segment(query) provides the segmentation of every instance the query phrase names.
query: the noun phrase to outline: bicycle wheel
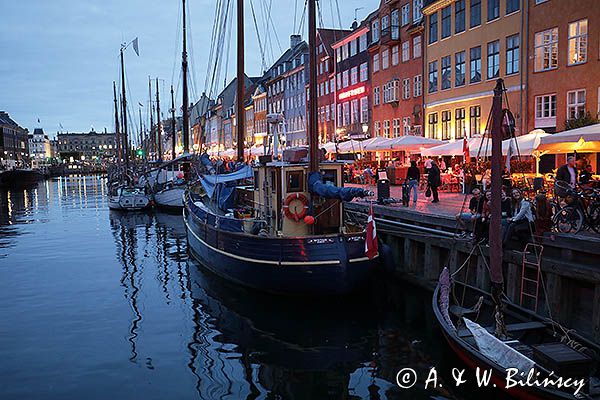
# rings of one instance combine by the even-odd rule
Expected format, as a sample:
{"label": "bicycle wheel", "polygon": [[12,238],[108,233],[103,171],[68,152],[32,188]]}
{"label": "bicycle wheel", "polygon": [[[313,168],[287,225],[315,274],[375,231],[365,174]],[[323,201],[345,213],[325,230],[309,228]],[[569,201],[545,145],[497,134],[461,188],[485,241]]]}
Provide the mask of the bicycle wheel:
{"label": "bicycle wheel", "polygon": [[590,228],[594,230],[595,232],[600,233],[600,204],[598,203],[594,203],[590,205],[588,212],[589,222]]}
{"label": "bicycle wheel", "polygon": [[577,208],[571,206],[567,206],[560,209],[553,219],[553,225],[556,231],[563,233],[578,233],[581,229],[583,225],[584,220],[584,216],[582,212]]}

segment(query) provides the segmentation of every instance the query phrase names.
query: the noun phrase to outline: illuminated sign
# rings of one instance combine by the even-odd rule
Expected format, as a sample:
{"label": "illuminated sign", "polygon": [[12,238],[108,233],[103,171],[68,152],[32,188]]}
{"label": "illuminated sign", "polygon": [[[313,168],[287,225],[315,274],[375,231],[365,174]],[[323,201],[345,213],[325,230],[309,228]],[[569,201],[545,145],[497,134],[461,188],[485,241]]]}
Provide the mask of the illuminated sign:
{"label": "illuminated sign", "polygon": [[338,95],[338,99],[340,100],[344,100],[348,98],[363,94],[367,91],[366,90],[365,86],[361,86],[344,92],[342,92]]}

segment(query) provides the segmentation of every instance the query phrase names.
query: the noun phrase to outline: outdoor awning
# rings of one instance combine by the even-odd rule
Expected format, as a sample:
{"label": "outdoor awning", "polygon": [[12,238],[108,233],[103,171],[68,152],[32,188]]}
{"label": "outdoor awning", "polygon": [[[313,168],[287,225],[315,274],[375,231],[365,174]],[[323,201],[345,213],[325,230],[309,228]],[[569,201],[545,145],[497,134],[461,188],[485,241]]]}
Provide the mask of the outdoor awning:
{"label": "outdoor awning", "polygon": [[[514,139],[510,139],[503,141],[502,145],[502,149],[503,155],[507,155],[511,140],[512,140],[515,146],[513,151],[513,155],[519,154],[523,156],[539,155],[540,151],[538,149],[542,138],[547,137],[552,135],[546,133],[540,129],[536,129],[525,135],[519,136]],[[518,152],[515,150],[518,149]]]}
{"label": "outdoor awning", "polygon": [[[424,156],[436,157],[439,156],[463,156],[463,139],[458,139],[453,142],[446,143],[441,145],[422,150],[421,153]],[[467,139],[470,155],[471,157],[484,156],[485,154],[485,148],[480,149],[482,142],[485,147],[487,141],[484,141],[482,137],[473,138]],[[488,145],[491,151],[491,140]]]}
{"label": "outdoor awning", "polygon": [[338,144],[338,152],[341,153],[347,153],[358,152],[364,150],[363,143],[365,143],[354,139],[348,141],[342,142]]}
{"label": "outdoor awning", "polygon": [[583,152],[600,152],[600,124],[596,124],[546,136],[541,139],[538,150],[554,154],[562,153]]}

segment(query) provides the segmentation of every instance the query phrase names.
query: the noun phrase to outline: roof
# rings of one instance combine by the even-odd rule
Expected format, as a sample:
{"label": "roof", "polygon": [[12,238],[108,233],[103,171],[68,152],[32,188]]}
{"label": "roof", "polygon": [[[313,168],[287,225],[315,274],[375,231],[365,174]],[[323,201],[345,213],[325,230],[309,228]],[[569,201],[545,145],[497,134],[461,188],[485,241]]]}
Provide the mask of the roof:
{"label": "roof", "polygon": [[15,126],[19,126],[14,120],[13,121],[7,113],[3,111],[0,111],[0,124]]}
{"label": "roof", "polygon": [[35,128],[33,134],[34,135],[44,135],[44,132],[42,128]]}
{"label": "roof", "polygon": [[326,53],[331,56],[333,55],[332,44],[341,39],[353,31],[349,30],[337,29],[330,29],[322,28],[317,30],[317,34],[320,39],[321,44],[323,44],[326,50]]}

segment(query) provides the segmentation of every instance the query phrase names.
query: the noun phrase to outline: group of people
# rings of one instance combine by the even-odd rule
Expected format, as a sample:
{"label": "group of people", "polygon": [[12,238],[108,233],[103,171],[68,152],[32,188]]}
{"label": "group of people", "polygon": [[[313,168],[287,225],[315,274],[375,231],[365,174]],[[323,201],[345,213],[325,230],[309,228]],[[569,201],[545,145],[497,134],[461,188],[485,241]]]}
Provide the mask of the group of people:
{"label": "group of people", "polygon": [[575,188],[578,184],[583,185],[591,185],[593,182],[593,175],[592,166],[590,163],[586,163],[579,168],[576,165],[576,160],[574,156],[568,156],[566,164],[557,169],[555,179],[556,182],[561,182],[573,188]]}
{"label": "group of people", "polygon": [[[516,188],[510,189],[510,197],[505,187],[501,194],[501,209],[502,241],[504,246],[512,237],[523,235],[529,238],[535,234],[539,234],[550,228],[551,210],[547,198],[542,194],[536,196],[535,206],[527,199],[523,195],[520,189]],[[487,189],[484,194],[477,188],[472,191],[473,195],[469,202],[469,210],[458,214],[456,218],[460,227],[465,231],[470,228],[473,232],[468,234],[464,231],[463,236],[472,236],[475,243],[487,243],[489,231],[491,214],[491,201],[492,191]]]}

